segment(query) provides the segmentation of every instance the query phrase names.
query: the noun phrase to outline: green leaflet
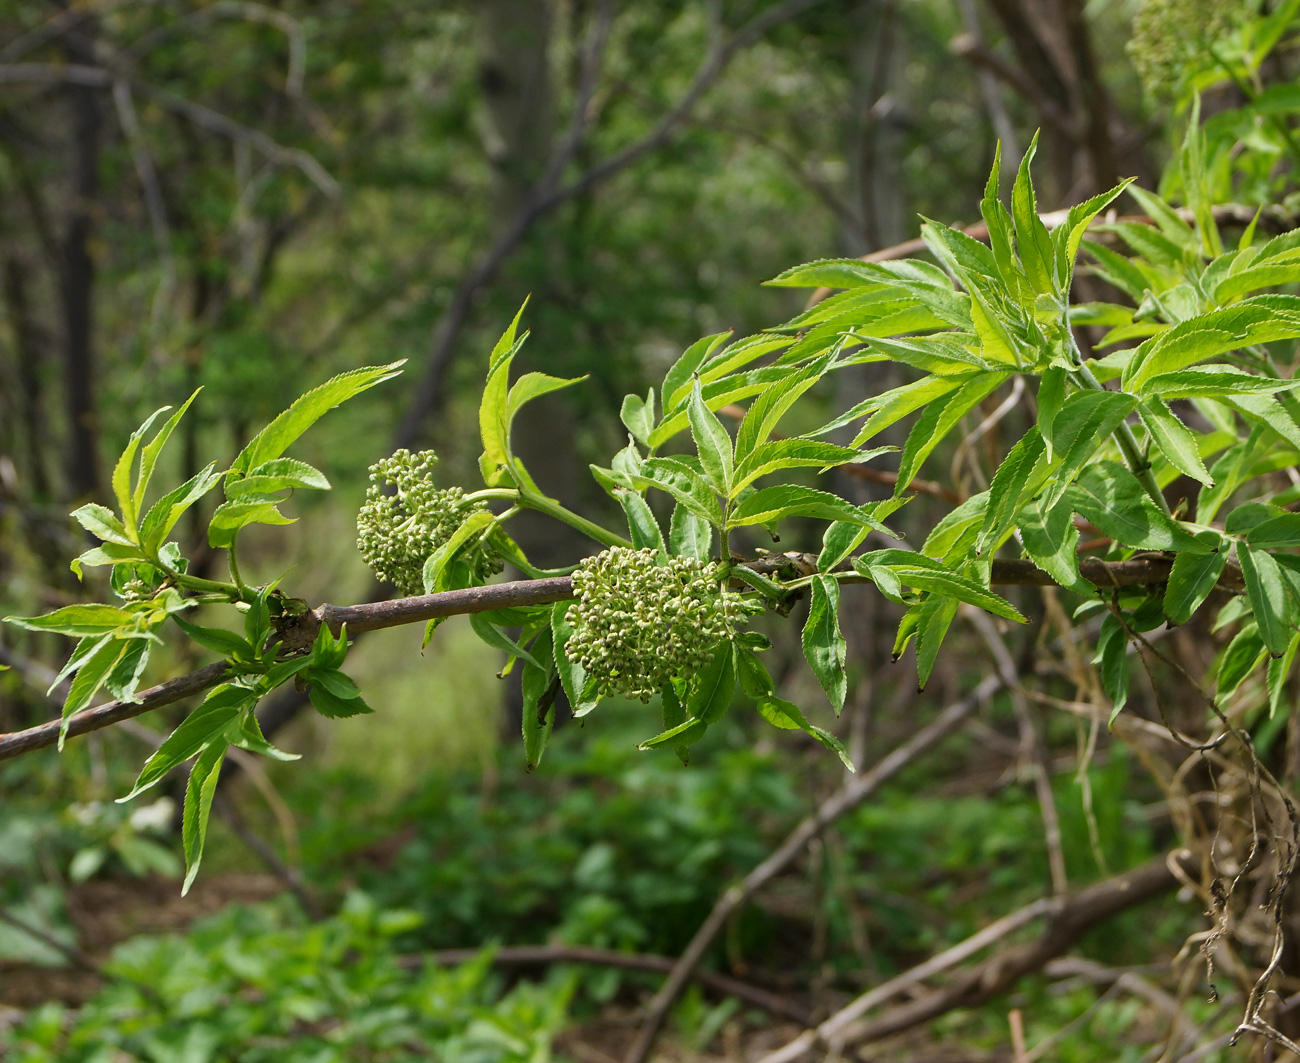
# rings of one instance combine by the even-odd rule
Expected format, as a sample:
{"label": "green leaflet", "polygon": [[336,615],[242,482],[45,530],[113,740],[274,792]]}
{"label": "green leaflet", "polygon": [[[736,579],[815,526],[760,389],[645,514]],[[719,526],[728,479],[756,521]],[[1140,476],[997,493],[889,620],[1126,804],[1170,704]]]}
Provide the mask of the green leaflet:
{"label": "green leaflet", "polygon": [[1264,645],[1272,656],[1281,656],[1286,650],[1295,626],[1295,604],[1289,595],[1277,562],[1269,553],[1239,544],[1237,552],[1247,590],[1247,595]]}
{"label": "green leaflet", "polygon": [[1187,550],[1203,554],[1208,548],[1159,509],[1148,497],[1136,477],[1123,466],[1111,461],[1101,461],[1088,466],[1066,493],[1074,510],[1124,547],[1152,550]]}
{"label": "green leaflet", "polygon": [[253,496],[246,499],[222,503],[214,512],[208,526],[209,545],[215,548],[228,548],[233,545],[240,531],[251,524],[284,525],[295,523],[297,519],[287,517],[280,513],[277,507],[281,500],[273,496]]}
{"label": "green leaflet", "polygon": [[1049,367],[1042,372],[1037,397],[1038,415],[1037,426],[1044,440],[1048,442],[1048,459],[1053,457],[1051,442],[1053,438],[1053,424],[1065,401],[1067,371],[1059,367]]}
{"label": "green leaflet", "polygon": [[1300,513],[1292,513],[1288,512],[1262,520],[1248,529],[1245,542],[1254,550],[1275,550],[1300,546]]}
{"label": "green leaflet", "polygon": [[485,510],[474,510],[461,524],[448,540],[444,543],[425,561],[422,571],[423,586],[426,594],[434,593],[449,589],[452,563],[466,544],[471,540],[488,533],[497,524],[494,515]]}
{"label": "green leaflet", "polygon": [[596,707],[599,697],[594,691],[583,666],[567,656],[566,647],[574,631],[567,616],[570,602],[559,602],[552,607],[551,620],[552,644],[554,662],[573,716],[578,719],[586,715]]}
{"label": "green leaflet", "polygon": [[800,437],[766,441],[754,448],[735,470],[731,493],[732,500],[755,480],[765,475],[791,468],[802,467],[833,467],[851,463],[860,463],[896,448],[882,447],[864,451]]}
{"label": "green leaflet", "polygon": [[953,598],[931,594],[921,603],[917,616],[917,656],[918,690],[923,690],[932,671],[940,647],[957,609],[957,601]]}
{"label": "green leaflet", "polygon": [[182,896],[187,894],[199,870],[213,798],[220,771],[229,742],[215,742],[200,754],[191,770],[186,789],[182,826],[182,837],[187,869],[187,873],[182,889]]}
{"label": "green leaflet", "polygon": [[714,413],[704,403],[700,382],[696,379],[688,403],[688,417],[704,477],[720,496],[729,497],[733,480],[734,460],[730,436]]}
{"label": "green leaflet", "polygon": [[158,499],[143,518],[140,530],[140,540],[147,552],[157,552],[181,516],[197,501],[210,491],[222,479],[214,461],[185,483]]}
{"label": "green leaflet", "polygon": [[737,462],[744,466],[755,449],[766,443],[782,417],[803,394],[823,377],[834,361],[837,352],[832,350],[804,367],[773,383],[753,402],[741,423],[736,435],[735,454]]}
{"label": "green leaflet", "polygon": [[127,651],[130,640],[108,638],[102,641],[99,646],[79,667],[71,683],[62,710],[58,749],[63,748],[72,714],[88,706],[95,693],[104,685],[110,674]]}
{"label": "green leaflet", "polygon": [[759,524],[769,525],[791,516],[801,516],[834,521],[845,521],[872,527],[880,527],[872,515],[873,504],[857,507],[836,495],[797,485],[784,484],[754,491],[736,504],[729,516],[730,526],[737,527]]}
{"label": "green leaflet", "polygon": [[1097,665],[1103,691],[1113,704],[1109,723],[1111,727],[1127,702],[1129,683],[1129,667],[1127,651],[1127,633],[1113,615],[1107,615],[1103,621],[1093,662]]}
{"label": "green leaflet", "polygon": [[1138,404],[1138,412],[1152,440],[1164,456],[1179,472],[1208,486],[1212,486],[1213,482],[1201,459],[1196,437],[1160,398],[1151,397]]}
{"label": "green leaflet", "polygon": [[1267,651],[1256,624],[1250,622],[1242,628],[1229,644],[1219,661],[1216,677],[1216,702],[1229,697],[1249,674],[1253,672],[1266,657]]}
{"label": "green leaflet", "polygon": [[1176,555],[1169,577],[1164,596],[1164,610],[1171,624],[1177,625],[1186,623],[1212,590],[1226,564],[1228,552],[1225,548],[1216,552],[1197,554],[1184,551]]}
{"label": "green leaflet", "polygon": [[684,460],[673,457],[669,458],[651,458],[642,463],[640,474],[629,476],[630,481],[639,489],[653,487],[667,492],[682,506],[712,525],[720,521],[720,510],[717,496],[701,475]]}
{"label": "green leaflet", "polygon": [[669,541],[669,551],[671,555],[693,557],[700,560],[708,560],[712,553],[712,525],[706,519],[680,503],[674,507],[670,522]]}
{"label": "green leaflet", "polygon": [[1080,575],[1078,555],[1079,533],[1075,526],[1073,510],[1068,501],[1064,499],[1046,511],[1040,499],[1027,505],[1020,515],[1020,532],[1025,551],[1034,563],[1061,586],[1085,596],[1093,596],[1096,592],[1095,587]]}
{"label": "green leaflet", "polygon": [[361,368],[340,374],[300,397],[252,439],[237,456],[227,476],[234,480],[247,474],[256,467],[281,456],[287,448],[326,412],[375,385],[398,375],[405,359],[385,365]]}
{"label": "green leaflet", "polygon": [[664,378],[661,393],[662,402],[665,415],[680,401],[678,394],[679,390],[688,385],[697,371],[710,356],[732,335],[730,330],[702,338],[691,345],[668,371]]}
{"label": "green leaflet", "polygon": [[802,631],[802,646],[804,655],[837,714],[842,711],[847,691],[847,674],[845,670],[848,648],[839,627],[838,614],[840,595],[838,582],[829,575],[817,574],[811,584],[811,598],[808,615]]}
{"label": "green leaflet", "polygon": [[790,702],[772,695],[757,699],[756,708],[761,717],[780,729],[790,730],[799,729],[810,735],[838,756],[846,768],[852,773],[856,770],[842,742],[833,734],[808,722],[799,707]]}
{"label": "green leaflet", "polygon": [[894,493],[896,497],[904,493],[928,456],[967,413],[996,388],[1011,377],[1011,373],[981,373],[964,383],[959,389],[942,396],[925,407],[909,435],[901,456],[897,482]]}
{"label": "green leaflet", "polygon": [[643,445],[647,445],[655,422],[655,390],[651,386],[645,400],[630,394],[625,396],[620,411],[620,419],[634,438]]}
{"label": "green leaflet", "polygon": [[737,682],[737,676],[734,661],[734,643],[726,642],[721,645],[704,668],[694,676],[687,698],[686,707],[692,719],[709,725],[719,721],[729,708]]}
{"label": "green leaflet", "polygon": [[83,528],[105,542],[131,547],[133,543],[124,525],[107,507],[93,503],[87,503],[70,514]]}
{"label": "green leaflet", "polygon": [[634,549],[653,548],[666,556],[666,548],[660,527],[646,500],[638,493],[624,489],[616,489],[614,493],[627,518],[631,543]]}
{"label": "green leaflet", "polygon": [[470,616],[471,627],[481,640],[490,646],[507,654],[507,663],[501,674],[508,672],[514,659],[518,658],[538,668],[543,667],[534,655],[509,637],[500,627],[485,618],[485,614],[475,613]]}
{"label": "green leaflet", "polygon": [[928,376],[918,381],[897,388],[868,400],[864,403],[862,412],[870,414],[868,419],[855,437],[851,445],[858,448],[869,439],[905,416],[959,387],[974,375],[978,375],[978,371],[969,375]]}
{"label": "green leaflet", "polygon": [[1134,396],[1108,391],[1081,391],[1070,395],[1053,422],[1053,447],[1057,462],[1043,495],[1044,508],[1049,510],[1055,507],[1079,472],[1107,442],[1110,436],[1134,407],[1137,401]]}
{"label": "green leaflet", "polygon": [[145,763],[130,793],[118,799],[119,803],[130,800],[157,783],[176,767],[188,760],[219,739],[229,725],[256,702],[256,693],[244,687],[223,684],[212,689],[199,707],[190,713]]}
{"label": "green leaflet", "polygon": [[1024,506],[1040,489],[1047,478],[1050,465],[1046,458],[1044,442],[1035,425],[1031,426],[1026,433],[1012,448],[996,472],[990,485],[984,520],[976,544],[976,550],[982,554],[991,545],[996,547],[1010,531]]}
{"label": "green leaflet", "polygon": [[853,558],[854,569],[875,581],[881,569],[888,571],[903,585],[962,601],[1007,619],[1022,623],[1027,622],[1026,618],[1010,603],[967,577],[922,554],[900,549],[887,549],[870,552]]}
{"label": "green leaflet", "polygon": [[554,701],[562,680],[554,673],[551,630],[547,627],[532,646],[540,665],[529,662],[525,665],[521,681],[523,703],[522,724],[526,769],[530,773],[539,765],[553,729],[555,716]]}
{"label": "green leaflet", "polygon": [[1143,393],[1148,396],[1159,397],[1167,401],[1192,398],[1217,398],[1258,393],[1270,394],[1300,387],[1300,378],[1282,379],[1256,375],[1231,366],[1217,365],[1192,367],[1151,377],[1145,382]]}
{"label": "green leaflet", "polygon": [[1270,658],[1267,667],[1267,679],[1269,703],[1269,715],[1272,719],[1283,702],[1286,681],[1291,672],[1300,643],[1300,631],[1292,636],[1285,653],[1281,658]]}
{"label": "green leaflet", "polygon": [[1140,345],[1123,376],[1124,390],[1141,395],[1146,381],[1152,377],[1182,369],[1216,356],[1247,346],[1300,336],[1300,316],[1247,301],[1225,309],[1215,310],[1183,322]]}
{"label": "green leaflet", "polygon": [[66,606],[40,617],[5,617],[5,622],[33,631],[43,631],[77,637],[111,634],[121,628],[134,626],[136,614],[114,606],[97,604]]}

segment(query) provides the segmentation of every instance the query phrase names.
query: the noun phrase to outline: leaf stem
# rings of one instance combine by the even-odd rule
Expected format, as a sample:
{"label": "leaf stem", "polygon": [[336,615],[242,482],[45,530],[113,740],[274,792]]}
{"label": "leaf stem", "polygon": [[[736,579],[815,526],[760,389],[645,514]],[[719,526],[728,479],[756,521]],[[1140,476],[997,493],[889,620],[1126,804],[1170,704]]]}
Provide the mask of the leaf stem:
{"label": "leaf stem", "polygon": [[632,548],[632,542],[573,512],[549,497],[526,490],[517,491],[519,505],[536,510],[563,522],[605,546]]}

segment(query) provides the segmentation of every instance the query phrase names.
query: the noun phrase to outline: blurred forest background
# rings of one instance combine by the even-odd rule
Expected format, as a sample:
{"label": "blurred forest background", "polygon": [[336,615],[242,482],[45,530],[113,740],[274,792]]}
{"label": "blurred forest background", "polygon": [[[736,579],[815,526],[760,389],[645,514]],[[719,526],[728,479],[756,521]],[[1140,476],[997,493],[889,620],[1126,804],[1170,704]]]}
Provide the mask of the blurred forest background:
{"label": "blurred forest background", "polygon": [[[172,457],[181,478],[239,446],[299,393],[343,368],[409,358],[404,376],[333,413],[304,443],[303,456],[327,472],[334,493],[295,502],[299,526],[249,533],[256,580],[280,576],[309,602],[357,603],[378,592],[355,550],[355,519],[370,464],[400,446],[437,448],[445,483],[469,482],[478,453],[475,417],[486,353],[527,295],[528,367],[589,381],[526,408],[516,443],[548,492],[591,514],[611,505],[585,471],[621,446],[620,397],[644,390],[700,334],[753,331],[797,313],[801,295],[759,284],[801,260],[878,252],[917,236],[917,215],[972,224],[999,137],[1012,166],[1038,128],[1041,208],[1064,207],[1129,175],[1155,189],[1199,87],[1223,161],[1224,199],[1286,215],[1293,185],[1294,25],[1257,86],[1234,84],[1214,63],[1215,40],[1287,4],[1192,0],[323,0],[256,3],[231,0],[2,0],[0,13],[0,612],[27,615],[96,595],[67,570],[84,545],[67,512],[106,493],[107,469],[146,414],[204,387]],[[222,781],[204,875],[180,902],[176,790],[153,804],[116,806],[151,739],[148,719],[0,766],[0,1053],[19,1060],[612,1060],[630,1052],[663,966],[566,963],[577,945],[643,957],[679,956],[727,886],[752,872],[845,778],[822,747],[739,721],[713,731],[685,770],[670,754],[636,752],[648,724],[633,703],[562,727],[539,773],[524,775],[516,700],[495,653],[454,620],[422,654],[414,628],[367,636],[353,660],[374,716],[325,722],[288,694],[263,706],[265,730],[304,762],[230,772]],[[979,688],[978,709],[946,727],[941,716],[994,670],[977,632],[957,634],[922,696],[908,666],[888,667],[896,608],[864,591],[845,610],[853,686],[840,729],[859,765],[870,766],[938,718],[933,742],[729,911],[703,957],[706,972],[673,1002],[654,1053],[667,1059],[756,1058],[852,998],[1042,896],[1045,888],[1080,887],[1157,858],[1178,840],[1143,731],[1089,734],[1087,719]],[[1208,928],[1196,897],[1171,893],[1118,915],[979,999],[858,1037],[854,1058],[917,1061],[1159,1059],[1242,1059],[1246,1047],[1191,1054],[1232,1025],[1246,982],[1226,959],[1215,1004],[1187,938]],[[0,730],[16,730],[58,712],[45,692],[67,649],[54,638],[5,628],[0,646]],[[540,519],[514,530],[537,564],[572,564],[590,548]],[[894,525],[928,529],[966,486],[930,483]],[[819,398],[828,413],[856,402],[886,369],[868,365]],[[797,669],[798,637],[774,623],[792,701],[821,695]],[[1296,755],[1300,735],[1284,713],[1255,739]],[[419,957],[491,943],[505,950],[458,968]],[[888,477],[843,482],[862,501],[889,493]],[[157,679],[203,664],[170,647]],[[1043,595],[1025,590],[1022,609],[1043,616]],[[1144,686],[1130,711],[1154,715]],[[199,544],[207,513],[182,532]]]}

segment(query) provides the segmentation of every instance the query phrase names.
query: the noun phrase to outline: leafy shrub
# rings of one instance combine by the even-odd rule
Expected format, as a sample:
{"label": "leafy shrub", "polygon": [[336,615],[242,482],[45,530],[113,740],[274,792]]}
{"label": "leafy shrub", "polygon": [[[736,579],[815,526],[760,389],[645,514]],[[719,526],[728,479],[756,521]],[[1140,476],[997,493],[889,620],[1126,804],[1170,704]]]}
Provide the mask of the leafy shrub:
{"label": "leafy shrub", "polygon": [[571,979],[519,985],[503,996],[491,975],[489,954],[456,969],[405,969],[393,947],[393,939],[421,921],[415,912],[381,908],[364,894],[352,894],[336,917],[305,927],[276,905],[226,910],[183,937],[134,938],[117,949],[106,970],[117,979],[82,1008],[74,1012],[52,1004],[35,1010],[0,1040],[0,1054],[16,1063],[102,1063],[120,1061],[207,1063],[231,1058],[247,1063],[330,1063],[363,1060],[375,1063],[434,1058],[453,1063],[510,1063],[546,1057],[552,1038],[565,1022]]}

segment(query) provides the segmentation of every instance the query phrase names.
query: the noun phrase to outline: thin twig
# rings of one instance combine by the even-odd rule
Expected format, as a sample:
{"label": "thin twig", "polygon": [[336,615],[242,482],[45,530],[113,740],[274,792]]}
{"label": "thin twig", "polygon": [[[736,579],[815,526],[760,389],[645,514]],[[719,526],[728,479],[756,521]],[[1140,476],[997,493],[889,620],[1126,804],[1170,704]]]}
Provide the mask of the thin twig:
{"label": "thin twig", "polygon": [[1001,676],[988,676],[969,695],[945,709],[938,717],[885,757],[871,770],[850,780],[842,789],[823,803],[815,814],[802,822],[771,855],[742,881],[725,891],[674,966],[668,978],[651,1003],[637,1041],[627,1055],[625,1063],[644,1063],[668,1012],[730,916],[768,882],[786,869],[824,828],[863,802],[904,767],[957,730],[957,725],[1003,685]]}

